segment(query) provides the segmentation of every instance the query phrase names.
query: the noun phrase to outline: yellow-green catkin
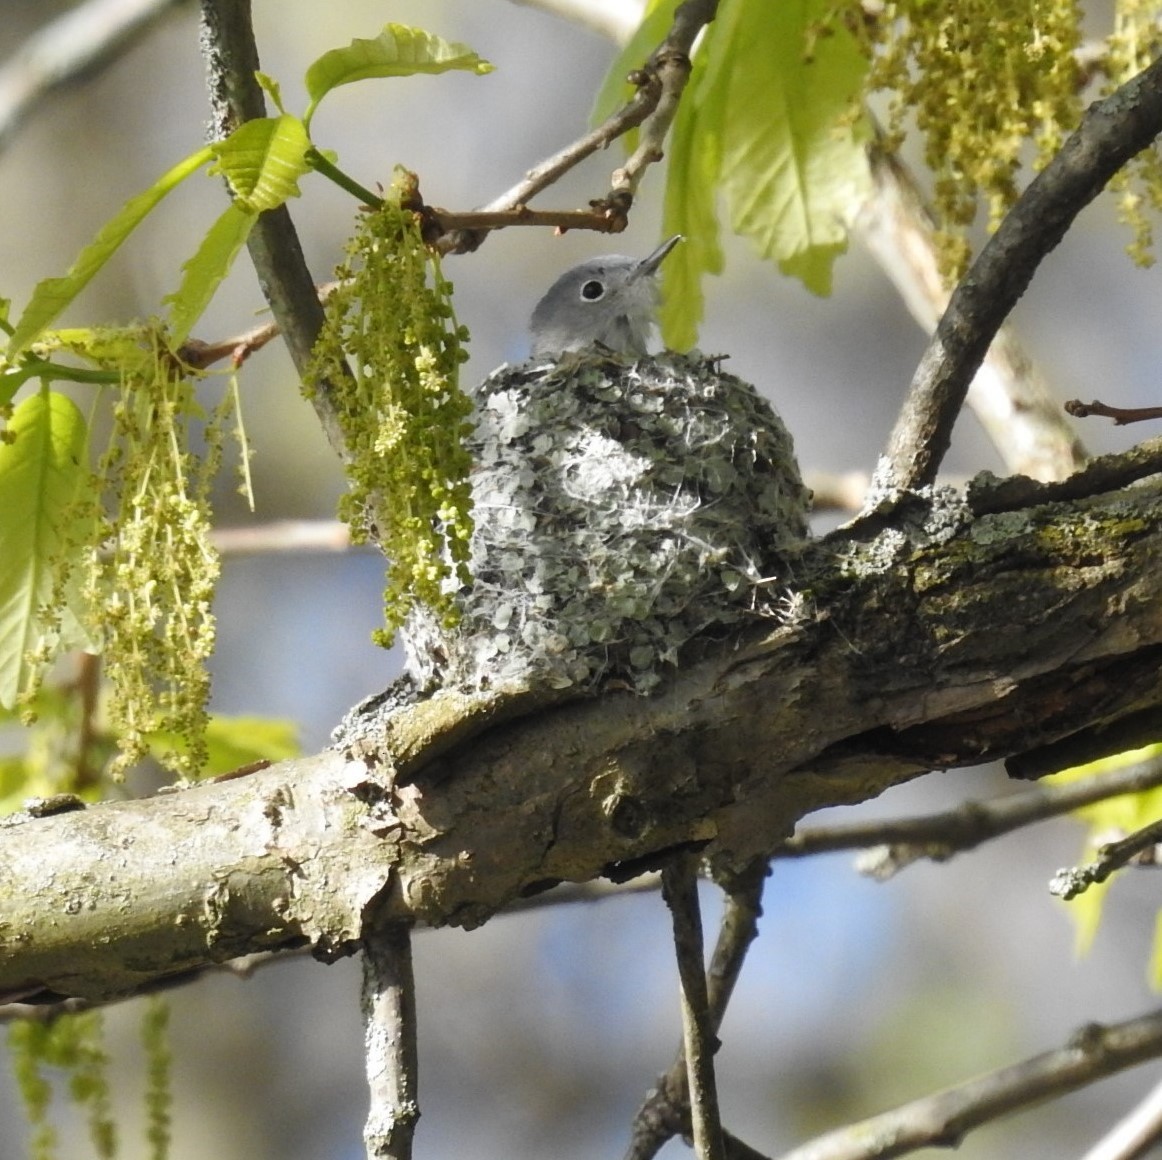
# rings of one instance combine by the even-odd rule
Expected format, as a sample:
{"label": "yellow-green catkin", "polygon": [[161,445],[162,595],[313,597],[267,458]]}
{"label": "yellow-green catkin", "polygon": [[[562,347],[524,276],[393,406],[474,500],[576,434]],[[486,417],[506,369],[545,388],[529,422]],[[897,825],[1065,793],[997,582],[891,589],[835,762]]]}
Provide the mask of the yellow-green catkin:
{"label": "yellow-green catkin", "polygon": [[[1110,189],[1117,195],[1119,219],[1132,229],[1134,237],[1126,248],[1132,259],[1141,266],[1153,265],[1153,218],[1162,208],[1162,161],[1156,141],[1140,153],[1110,182]],[[1107,42],[1107,52],[1104,64],[1108,89],[1112,90],[1142,70],[1162,52],[1162,4],[1157,0],[1117,0],[1114,16],[1114,30]]]}
{"label": "yellow-green catkin", "polygon": [[162,734],[175,742],[156,756],[175,773],[195,777],[205,763],[210,679],[206,666],[216,638],[212,601],[220,564],[211,540],[210,486],[219,465],[233,395],[207,422],[194,397],[196,378],[168,347],[161,329],[145,326],[114,332],[70,332],[67,346],[98,366],[120,371],[120,383],[112,386],[112,433],[71,525],[86,530],[86,543],[67,546],[73,561],[57,598],[76,601],[78,615],[103,657],[107,689],[103,704],[105,724],[118,751],[107,771],[115,778],[151,750],[151,737]]}
{"label": "yellow-green catkin", "polygon": [[169,1154],[171,1141],[172,1081],[172,1054],[168,1031],[170,1010],[168,1002],[164,997],[153,995],[146,1000],[142,1026],[142,1040],[145,1051],[146,1069],[146,1137],[150,1160],[165,1160]]}
{"label": "yellow-green catkin", "polygon": [[449,620],[454,618],[454,593],[470,579],[467,566],[471,531],[470,460],[463,447],[472,403],[458,386],[458,368],[465,359],[466,330],[457,324],[451,305],[451,285],[443,276],[437,256],[424,244],[417,215],[406,207],[408,178],[405,174],[375,211],[362,213],[344,265],[337,271],[340,285],[327,302],[325,327],[315,351],[315,365],[306,385],[309,396],[324,394],[343,435],[349,487],[339,510],[357,540],[372,539],[390,560],[384,596],[386,630],[376,636],[385,645],[416,603],[424,603]]}
{"label": "yellow-green catkin", "polygon": [[8,1040],[15,1075],[32,1133],[29,1155],[35,1160],[50,1160],[57,1155],[56,1134],[47,1119],[53,1088],[45,1074],[46,1067],[60,1070],[67,1079],[70,1098],[86,1112],[93,1154],[101,1160],[116,1156],[116,1141],[108,1080],[108,1058],[104,1048],[104,1026],[100,1011],[58,1016],[48,1021],[29,1020],[14,1022],[9,1031]]}
{"label": "yellow-green catkin", "polygon": [[1080,118],[1079,71],[1075,53],[1080,41],[1080,10],[1076,0],[960,0],[955,5],[926,0],[888,0],[873,22],[860,21],[874,56],[869,87],[891,92],[888,132],[894,147],[911,117],[923,137],[925,161],[934,175],[933,205],[937,216],[944,273],[952,280],[965,269],[970,253],[967,232],[984,203],[989,230],[994,229],[1017,195],[1017,177],[1022,164],[1044,165]]}

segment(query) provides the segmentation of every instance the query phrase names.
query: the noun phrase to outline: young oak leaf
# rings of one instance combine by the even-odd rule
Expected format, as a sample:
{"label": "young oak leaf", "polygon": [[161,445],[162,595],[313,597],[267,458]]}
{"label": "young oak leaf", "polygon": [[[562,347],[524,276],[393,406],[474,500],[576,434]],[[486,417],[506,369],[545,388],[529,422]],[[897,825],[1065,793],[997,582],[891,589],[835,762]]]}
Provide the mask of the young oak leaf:
{"label": "young oak leaf", "polygon": [[87,643],[87,639],[67,608],[46,613],[46,606],[53,599],[61,553],[67,550],[69,512],[87,472],[86,454],[87,428],[82,412],[67,396],[42,389],[18,405],[9,424],[14,440],[0,445],[0,706],[11,708],[30,681],[29,655],[50,636],[63,648]]}
{"label": "young oak leaf", "polygon": [[326,94],[338,87],[365,79],[406,76],[420,73],[435,74],[451,70],[469,71],[482,75],[494,70],[494,66],[464,44],[448,41],[422,30],[390,22],[375,39],[354,39],[348,46],[323,53],[307,70],[305,81],[310,100],[304,121],[308,126],[316,108]]}

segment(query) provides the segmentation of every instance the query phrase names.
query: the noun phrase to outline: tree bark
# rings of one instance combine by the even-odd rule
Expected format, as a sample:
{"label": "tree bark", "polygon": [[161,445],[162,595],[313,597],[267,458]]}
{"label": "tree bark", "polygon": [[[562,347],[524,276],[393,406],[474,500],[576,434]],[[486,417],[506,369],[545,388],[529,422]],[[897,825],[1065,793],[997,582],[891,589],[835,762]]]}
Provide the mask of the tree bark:
{"label": "tree bark", "polygon": [[1034,769],[1041,749],[1063,764],[1091,738],[1110,749],[1162,734],[1162,482],[1155,478],[1120,491],[975,516],[963,500],[945,492],[895,508],[890,526],[873,535],[858,528],[810,546],[797,573],[793,623],[724,640],[650,698],[612,690],[592,699],[552,704],[529,692],[512,700],[463,696],[450,690],[386,717],[367,716],[361,741],[244,776],[140,800],[6,820],[0,832],[0,996],[45,1002],[72,995],[107,1000],[247,952],[307,945],[322,959],[357,949],[364,915],[474,927],[511,901],[561,882],[631,874],[678,846],[698,844],[713,870],[737,870],[772,848],[811,809],[860,801],[927,771],[1013,756]]}

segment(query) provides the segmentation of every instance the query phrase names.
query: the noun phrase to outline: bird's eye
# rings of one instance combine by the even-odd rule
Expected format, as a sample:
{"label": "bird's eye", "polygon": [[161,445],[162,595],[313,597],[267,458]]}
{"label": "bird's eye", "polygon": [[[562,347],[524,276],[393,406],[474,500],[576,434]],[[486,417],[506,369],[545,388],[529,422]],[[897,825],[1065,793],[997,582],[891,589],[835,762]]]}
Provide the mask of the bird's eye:
{"label": "bird's eye", "polygon": [[605,286],[601,281],[595,280],[589,280],[582,285],[580,293],[582,298],[588,301],[596,301],[603,297],[605,293]]}

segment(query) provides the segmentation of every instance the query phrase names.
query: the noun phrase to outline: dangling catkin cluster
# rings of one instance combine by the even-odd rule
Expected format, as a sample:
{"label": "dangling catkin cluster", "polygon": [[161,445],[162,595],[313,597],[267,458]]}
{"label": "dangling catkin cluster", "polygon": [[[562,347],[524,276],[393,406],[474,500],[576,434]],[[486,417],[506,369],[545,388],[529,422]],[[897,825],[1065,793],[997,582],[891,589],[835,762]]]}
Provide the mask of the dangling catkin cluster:
{"label": "dangling catkin cluster", "polygon": [[438,261],[423,243],[415,213],[401,207],[397,188],[377,211],[361,214],[358,229],[349,246],[349,262],[337,272],[341,284],[327,302],[325,329],[316,348],[308,392],[326,389],[344,438],[349,486],[339,514],[350,524],[355,541],[374,540],[389,559],[385,600],[386,644],[415,601],[422,601],[444,618],[454,614],[449,592],[468,580],[466,564],[471,526],[468,457],[462,445],[472,404],[456,384],[467,332],[456,324],[451,305],[451,285],[442,277]]}
{"label": "dangling catkin cluster", "polygon": [[715,359],[667,354],[635,361],[595,355],[575,355],[499,368],[479,387],[470,449],[476,464],[472,478],[476,526],[470,543],[473,584],[458,595],[459,625],[446,630],[431,609],[417,609],[403,630],[410,674],[424,688],[440,683],[468,690],[521,686],[586,689],[614,681],[644,694],[655,687],[695,638],[725,638],[741,624],[781,615],[795,554],[805,535],[810,494],[801,483],[789,433],[753,386],[720,371]]}
{"label": "dangling catkin cluster", "polygon": [[907,121],[913,118],[924,139],[924,157],[935,178],[934,195],[945,273],[954,279],[966,267],[969,253],[965,230],[976,218],[978,199],[986,204],[989,228],[994,228],[1017,195],[1016,178],[1022,163],[1044,164],[1080,117],[1079,72],[1074,53],[1080,42],[1080,13],[1076,0],[963,0],[953,5],[926,0],[887,0],[872,23],[857,19],[855,26],[868,35],[874,55],[869,87],[892,91],[889,147],[895,147]]}

